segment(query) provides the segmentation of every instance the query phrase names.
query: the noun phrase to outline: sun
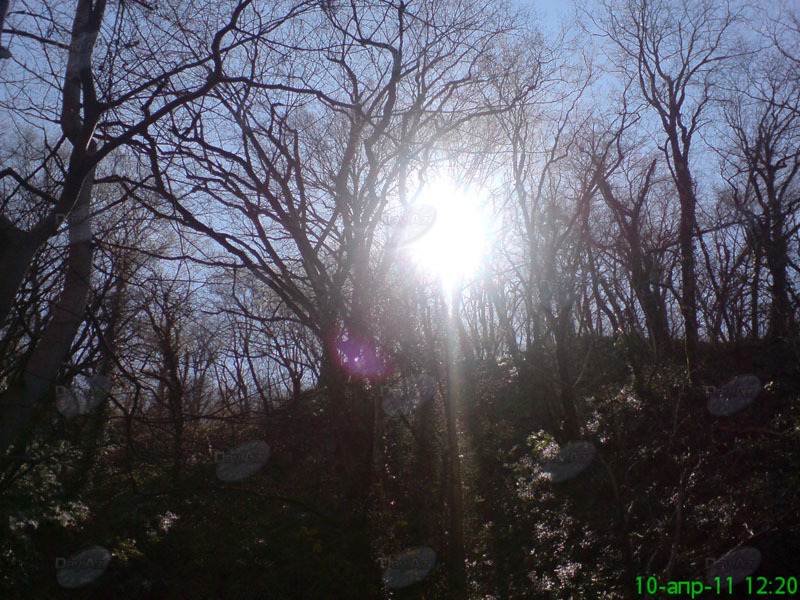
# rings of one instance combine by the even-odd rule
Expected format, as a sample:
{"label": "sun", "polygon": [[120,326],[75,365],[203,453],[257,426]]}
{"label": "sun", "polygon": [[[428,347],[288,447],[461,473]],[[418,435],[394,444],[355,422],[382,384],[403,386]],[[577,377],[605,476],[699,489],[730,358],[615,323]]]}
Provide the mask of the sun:
{"label": "sun", "polygon": [[439,179],[425,185],[415,204],[418,214],[426,214],[434,223],[422,236],[407,247],[413,260],[417,265],[439,277],[445,290],[451,290],[462,281],[474,277],[483,263],[487,245],[490,216],[487,211],[484,195],[477,190],[457,185],[449,179]]}

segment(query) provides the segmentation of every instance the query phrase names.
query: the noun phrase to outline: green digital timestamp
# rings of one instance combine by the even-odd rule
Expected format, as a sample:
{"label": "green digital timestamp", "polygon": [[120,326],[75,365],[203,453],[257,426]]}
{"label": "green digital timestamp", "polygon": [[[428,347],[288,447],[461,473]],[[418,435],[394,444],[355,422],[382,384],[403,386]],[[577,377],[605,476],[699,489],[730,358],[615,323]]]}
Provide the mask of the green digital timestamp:
{"label": "green digital timestamp", "polygon": [[767,577],[756,577],[758,578],[747,577],[746,580],[748,588],[748,594],[763,595],[796,595],[798,588],[797,577],[775,577],[771,580]]}
{"label": "green digital timestamp", "polygon": [[715,585],[713,586],[697,580],[670,581],[660,585],[656,577],[651,576],[647,578],[637,577],[637,590],[639,595],[645,594],[654,595],[660,592],[670,595],[689,595],[692,599],[706,591],[715,591],[717,595],[727,593],[732,595],[734,582],[733,577],[728,577],[724,579],[718,577],[714,578]]}
{"label": "green digital timestamp", "polygon": [[637,577],[637,590],[639,595],[645,594],[654,595],[659,592],[666,593],[670,595],[679,594],[688,595],[692,598],[706,592],[711,592],[720,595],[725,594],[732,595],[734,585],[745,582],[747,586],[749,595],[788,595],[795,596],[798,590],[797,577],[775,577],[771,579],[767,577],[748,577],[736,580],[732,577],[714,577],[710,582],[714,585],[705,584],[701,581],[670,581],[660,585],[656,577]]}

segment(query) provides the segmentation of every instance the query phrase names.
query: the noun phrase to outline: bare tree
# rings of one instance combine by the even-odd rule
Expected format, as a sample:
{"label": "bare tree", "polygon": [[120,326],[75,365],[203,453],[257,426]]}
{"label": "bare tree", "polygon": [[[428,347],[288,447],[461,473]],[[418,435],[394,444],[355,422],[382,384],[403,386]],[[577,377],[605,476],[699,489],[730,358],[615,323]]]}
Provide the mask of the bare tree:
{"label": "bare tree", "polygon": [[[141,148],[154,176],[146,184],[164,203],[147,203],[157,215],[179,221],[217,243],[227,262],[247,271],[284,304],[297,321],[312,332],[322,349],[320,385],[328,392],[339,437],[338,464],[347,476],[347,510],[363,519],[372,482],[376,431],[382,418],[379,403],[360,385],[348,385],[348,376],[378,378],[385,374],[376,364],[370,373],[359,371],[358,354],[379,354],[380,293],[394,255],[383,215],[405,211],[426,179],[426,168],[439,159],[457,131],[471,121],[507,110],[533,89],[536,80],[524,80],[508,95],[502,82],[520,69],[520,64],[505,65],[497,51],[516,30],[511,14],[502,6],[487,9],[481,2],[393,2],[331,3],[298,17],[291,27],[277,27],[261,35],[241,70],[224,72],[212,112],[200,101],[148,139]],[[458,567],[460,587],[464,588],[463,559]],[[208,219],[210,210],[221,216]]]}
{"label": "bare tree", "polygon": [[680,306],[684,323],[686,357],[689,380],[695,382],[694,372],[697,366],[698,328],[694,238],[697,234],[696,213],[697,200],[695,179],[692,173],[692,144],[696,134],[703,127],[716,82],[723,67],[736,53],[732,46],[734,27],[742,14],[730,1],[720,2],[712,0],[670,2],[665,0],[602,0],[603,11],[601,17],[591,19],[603,36],[611,41],[613,50],[608,53],[610,61],[638,86],[639,91],[655,116],[664,134],[661,147],[671,171],[681,210],[679,236],[682,285]]}
{"label": "bare tree", "polygon": [[[167,45],[167,35],[137,39],[137,26],[149,18],[160,26],[167,15],[152,15],[152,8],[122,3],[114,7],[114,19],[106,23],[106,0],[80,0],[72,14],[55,9],[49,2],[21,2],[27,9],[20,28],[10,31],[31,46],[27,49],[45,71],[35,73],[28,64],[18,63],[15,76],[58,94],[60,106],[42,106],[38,98],[13,92],[19,80],[7,78],[3,83],[9,92],[0,106],[11,123],[34,122],[39,127],[47,150],[45,165],[32,165],[24,172],[8,166],[0,171],[0,180],[6,187],[0,217],[0,262],[5,266],[0,276],[0,322],[6,319],[30,264],[44,243],[57,233],[64,218],[68,221],[70,240],[68,274],[61,297],[52,310],[48,328],[31,356],[25,373],[0,395],[0,413],[3,425],[0,434],[0,449],[7,449],[52,384],[80,323],[86,303],[92,260],[91,199],[96,167],[107,157],[131,142],[180,106],[204,96],[219,83],[228,46],[222,46],[251,0],[235,3],[221,27],[200,40],[202,27],[192,33],[196,37],[187,44],[195,56],[180,56],[170,63],[157,53]],[[53,165],[62,171],[60,185],[56,191],[38,188],[32,181],[32,174]],[[36,218],[28,228],[14,216],[23,192],[37,200]],[[110,42],[98,69],[95,53],[98,37]],[[59,164],[57,151],[68,143],[71,147],[67,164]],[[60,135],[52,146],[50,123],[59,123]],[[67,50],[66,63],[57,53]],[[4,77],[12,72],[5,63]],[[68,45],[55,40],[67,38]],[[285,12],[276,19],[287,19]],[[289,7],[289,16],[296,8]]]}
{"label": "bare tree", "polygon": [[623,136],[638,120],[637,114],[629,114],[625,106],[616,126],[601,125],[600,130],[609,132],[597,135],[600,139],[590,139],[584,151],[590,154],[592,163],[602,169],[598,185],[600,194],[608,208],[621,236],[622,247],[618,250],[618,255],[625,258],[630,274],[631,284],[643,311],[646,327],[655,356],[669,355],[671,340],[662,276],[665,266],[655,250],[661,240],[655,227],[648,223],[651,212],[647,206],[653,191],[659,184],[658,157],[653,157],[637,148],[638,143],[624,140]]}
{"label": "bare tree", "polygon": [[796,216],[800,201],[800,88],[795,65],[778,52],[764,52],[757,60],[743,65],[736,72],[742,75],[732,82],[731,92],[723,104],[723,113],[729,130],[728,145],[720,150],[724,161],[723,175],[728,185],[728,194],[745,228],[755,239],[757,247],[761,249],[771,280],[771,299],[767,337],[773,340],[785,338],[794,322],[791,298],[792,290],[788,269],[791,263],[790,249],[800,229]]}

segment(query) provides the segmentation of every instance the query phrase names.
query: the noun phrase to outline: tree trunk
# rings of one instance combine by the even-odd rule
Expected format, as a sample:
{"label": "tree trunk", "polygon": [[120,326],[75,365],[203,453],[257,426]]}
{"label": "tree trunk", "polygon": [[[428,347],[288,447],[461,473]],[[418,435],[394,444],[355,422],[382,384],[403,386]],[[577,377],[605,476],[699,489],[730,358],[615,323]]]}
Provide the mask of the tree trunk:
{"label": "tree trunk", "polygon": [[695,372],[697,367],[698,337],[694,245],[696,199],[694,194],[693,183],[686,158],[681,154],[677,144],[677,140],[673,137],[672,142],[676,184],[681,208],[679,232],[680,262],[681,266],[682,284],[680,307],[684,322],[685,336],[685,350],[687,373],[690,384],[696,384]]}
{"label": "tree trunk", "polygon": [[0,396],[0,453],[6,452],[22,431],[51,388],[64,360],[68,354],[75,335],[82,322],[90,287],[90,280],[93,254],[92,243],[90,202],[94,179],[94,168],[92,168],[81,189],[73,212],[69,218],[69,252],[64,286],[58,299],[52,309],[50,320],[26,364],[23,374],[12,383]]}
{"label": "tree trunk", "polygon": [[770,244],[766,247],[765,256],[772,280],[772,293],[769,323],[767,337],[771,342],[787,337],[789,326],[790,306],[787,277],[788,251],[785,237],[783,233],[782,219],[775,219],[773,226],[772,239]]}
{"label": "tree trunk", "polygon": [[570,318],[570,309],[558,307],[555,322],[555,352],[560,389],[561,405],[564,417],[563,436],[564,441],[573,441],[577,439],[579,432],[578,421],[575,403],[575,395],[571,378],[570,359],[567,345],[568,329]]}
{"label": "tree trunk", "polygon": [[448,487],[450,544],[449,552],[450,584],[449,597],[455,600],[468,600],[468,587],[466,569],[466,558],[464,534],[464,521],[463,492],[460,465],[460,457],[457,422],[459,401],[461,397],[462,388],[457,366],[458,354],[458,290],[453,293],[448,321],[447,336],[447,397],[446,401],[448,473],[449,483]]}

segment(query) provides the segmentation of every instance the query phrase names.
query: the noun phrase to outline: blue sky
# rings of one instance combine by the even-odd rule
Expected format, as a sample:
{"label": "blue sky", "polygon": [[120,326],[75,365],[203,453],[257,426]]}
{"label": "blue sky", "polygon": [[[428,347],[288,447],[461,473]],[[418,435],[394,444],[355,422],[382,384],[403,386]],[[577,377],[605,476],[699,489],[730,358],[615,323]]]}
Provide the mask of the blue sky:
{"label": "blue sky", "polygon": [[543,19],[542,30],[550,29],[555,30],[560,24],[560,18],[570,18],[574,11],[574,0],[515,0],[515,3],[519,6],[533,9],[540,13]]}

